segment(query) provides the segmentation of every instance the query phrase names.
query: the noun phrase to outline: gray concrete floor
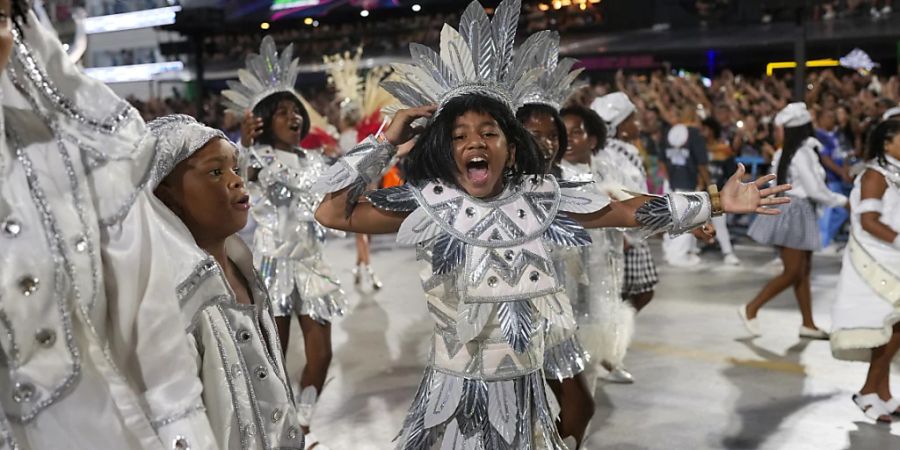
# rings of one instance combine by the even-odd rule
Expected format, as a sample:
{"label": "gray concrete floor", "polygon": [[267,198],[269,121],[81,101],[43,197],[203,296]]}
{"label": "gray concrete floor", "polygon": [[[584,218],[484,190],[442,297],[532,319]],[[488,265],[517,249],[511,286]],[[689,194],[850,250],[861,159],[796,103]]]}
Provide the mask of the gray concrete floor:
{"label": "gray concrete floor", "polygon": [[[598,405],[586,449],[649,449],[900,449],[900,423],[890,427],[869,422],[851,401],[850,395],[861,387],[867,366],[833,360],[826,341],[808,341],[797,338],[800,316],[790,291],[773,300],[760,314],[764,336],[749,340],[735,313],[737,305],[749,301],[776,270],[766,264],[775,256],[771,250],[753,245],[737,245],[737,254],[745,262],[741,268],[719,266],[720,254],[704,253],[704,266],[695,270],[676,269],[660,264],[661,282],[654,302],[638,316],[635,340],[625,361],[637,380],[634,385],[600,384],[594,396]],[[396,247],[391,236],[380,236],[374,241],[373,264],[386,287],[375,295],[361,293],[353,288],[351,270],[356,258],[352,238],[330,241],[325,255],[343,280],[352,305],[348,315],[333,325],[334,361],[313,424],[314,433],[333,450],[390,449],[423,372],[431,326],[422,298],[412,249]],[[830,327],[830,306],[840,266],[839,256],[816,256],[814,262],[814,315],[820,328]],[[287,364],[296,374],[303,365],[302,342],[291,342]],[[300,336],[296,323],[292,336]]]}

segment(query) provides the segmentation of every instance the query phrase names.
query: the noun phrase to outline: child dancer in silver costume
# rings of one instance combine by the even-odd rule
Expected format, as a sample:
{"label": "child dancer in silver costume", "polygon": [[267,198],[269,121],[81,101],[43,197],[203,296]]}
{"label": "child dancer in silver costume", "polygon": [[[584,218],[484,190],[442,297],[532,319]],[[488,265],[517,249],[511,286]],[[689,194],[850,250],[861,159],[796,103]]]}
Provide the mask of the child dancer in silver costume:
{"label": "child dancer in silver costume", "polygon": [[314,407],[325,382],[332,355],[331,340],[331,321],[343,314],[346,305],[344,294],[337,279],[321,257],[325,231],[312,217],[321,197],[310,190],[313,183],[329,166],[321,152],[300,149],[297,144],[310,130],[309,107],[294,88],[299,69],[290,44],[279,56],[272,36],[266,36],[261,43],[260,54],[248,56],[247,67],[239,72],[241,83],[229,82],[230,89],[223,92],[230,110],[246,114],[242,134],[242,156],[249,161],[248,177],[252,197],[256,200],[251,212],[257,224],[253,248],[254,256],[274,306],[282,348],[286,350],[289,342],[290,318],[297,315],[304,337],[306,363],[299,381],[300,387],[297,407],[310,448],[318,442],[308,430]]}
{"label": "child dancer in silver costume", "polygon": [[[530,91],[541,69],[528,67],[523,56],[513,57],[513,46],[521,3],[515,0],[502,1],[491,21],[480,4],[472,2],[463,15],[460,32],[446,25],[442,31],[441,54],[416,44],[411,45],[413,64],[395,64],[393,77],[382,85],[409,109],[399,111],[383,135],[370,137],[332,167],[316,186],[327,195],[315,217],[326,226],[355,232],[398,233],[398,242],[417,245],[426,300],[435,323],[431,360],[399,438],[399,448],[416,449],[463,446],[497,449],[539,448],[566,449],[556,430],[554,414],[542,378],[544,326],[548,320],[574,325],[570,307],[554,295],[562,289],[548,249],[556,245],[586,246],[590,241],[583,227],[642,226],[649,232],[688,230],[707,221],[714,211],[768,211],[767,207],[787,200],[763,198],[785,190],[787,186],[760,190],[756,183],[742,184],[734,177],[718,196],[700,193],[638,198],[602,207],[596,195],[581,184],[562,181],[545,174],[545,162],[534,141],[514,117],[523,94]],[[383,170],[400,146],[418,133],[422,132],[406,159],[407,185],[369,193],[365,202],[358,201],[365,187]],[[427,123],[423,130],[412,124],[420,119]]]}
{"label": "child dancer in silver costume", "polygon": [[150,136],[143,142],[153,147],[158,161],[148,186],[170,211],[162,211],[157,226],[178,237],[178,257],[169,263],[182,268],[181,273],[189,274],[179,283],[178,290],[184,324],[195,358],[200,362],[199,373],[204,385],[202,399],[219,449],[239,450],[256,449],[304,449],[303,441],[270,302],[264,285],[254,268],[250,248],[235,234],[246,225],[250,207],[249,197],[239,170],[237,149],[221,131],[204,126],[188,116],[175,115],[163,117],[149,124]]}

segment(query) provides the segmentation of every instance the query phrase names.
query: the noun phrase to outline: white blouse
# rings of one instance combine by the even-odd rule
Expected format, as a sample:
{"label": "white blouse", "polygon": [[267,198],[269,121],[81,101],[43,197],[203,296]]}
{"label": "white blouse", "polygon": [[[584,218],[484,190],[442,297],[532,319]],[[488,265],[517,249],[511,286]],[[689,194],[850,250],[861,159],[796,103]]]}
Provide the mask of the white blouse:
{"label": "white blouse", "polygon": [[[818,150],[822,145],[819,141],[810,136],[797,151],[791,161],[786,182],[792,184],[793,188],[788,192],[791,197],[808,198],[821,205],[829,207],[837,207],[846,205],[848,198],[842,194],[831,191],[825,183],[826,175],[825,168],[821,165],[818,154]],[[778,150],[773,157],[772,173],[777,174],[778,167],[783,150]]]}

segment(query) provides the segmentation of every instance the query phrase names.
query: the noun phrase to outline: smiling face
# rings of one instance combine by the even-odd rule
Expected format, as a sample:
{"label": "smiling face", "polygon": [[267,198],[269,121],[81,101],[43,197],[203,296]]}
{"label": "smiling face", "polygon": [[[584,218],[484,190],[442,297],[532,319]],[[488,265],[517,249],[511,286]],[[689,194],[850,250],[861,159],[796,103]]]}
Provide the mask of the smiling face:
{"label": "smiling face", "polygon": [[590,135],[584,125],[582,118],[577,115],[572,114],[568,114],[562,117],[567,128],[568,140],[568,148],[563,158],[570,163],[579,164],[585,164],[590,163],[593,151],[597,146],[597,137]]}
{"label": "smiling face", "polygon": [[13,44],[12,29],[13,25],[12,18],[13,14],[11,0],[0,0],[0,73],[4,70],[8,62],[11,52]]}
{"label": "smiling face", "polygon": [[480,198],[490,197],[499,194],[503,188],[503,173],[505,168],[513,166],[515,159],[515,147],[508,144],[507,139],[499,124],[491,115],[484,112],[468,111],[455,119],[452,132],[453,156],[457,169],[457,182],[469,195]]}
{"label": "smiling face", "polygon": [[525,128],[535,139],[544,158],[548,162],[554,160],[559,150],[559,134],[552,115],[542,112],[534,112],[522,123]]}
{"label": "smiling face", "polygon": [[241,230],[246,224],[250,207],[249,198],[242,178],[239,174],[236,149],[226,140],[217,138],[208,143],[190,157],[178,164],[172,172],[165,178],[156,191],[157,196],[180,217],[191,232],[197,242],[206,241],[223,240]]}
{"label": "smiling face", "polygon": [[273,113],[270,125],[273,139],[272,146],[279,149],[286,150],[290,150],[299,144],[302,136],[303,124],[303,117],[300,106],[296,101],[286,99],[280,101],[277,105]]}

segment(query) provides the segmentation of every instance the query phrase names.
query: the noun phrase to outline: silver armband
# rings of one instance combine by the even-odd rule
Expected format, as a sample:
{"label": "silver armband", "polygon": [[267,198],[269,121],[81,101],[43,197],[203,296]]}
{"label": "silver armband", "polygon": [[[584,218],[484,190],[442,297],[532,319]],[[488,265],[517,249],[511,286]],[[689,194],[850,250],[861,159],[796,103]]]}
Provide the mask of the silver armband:
{"label": "silver armband", "polygon": [[683,233],[703,224],[711,218],[712,207],[708,193],[694,192],[692,193],[671,193],[661,197],[656,197],[643,204],[635,213],[635,219],[642,227],[644,232],[648,235],[665,232],[675,235]]}
{"label": "silver armband", "polygon": [[335,192],[348,188],[348,214],[357,203],[359,198],[370,184],[380,178],[389,165],[396,152],[396,147],[385,139],[378,139],[374,136],[369,136],[331,166],[316,182],[312,187],[313,192],[321,194]]}

